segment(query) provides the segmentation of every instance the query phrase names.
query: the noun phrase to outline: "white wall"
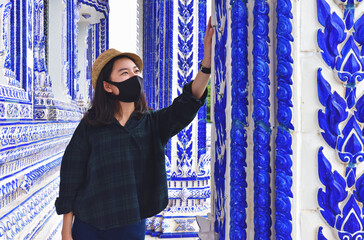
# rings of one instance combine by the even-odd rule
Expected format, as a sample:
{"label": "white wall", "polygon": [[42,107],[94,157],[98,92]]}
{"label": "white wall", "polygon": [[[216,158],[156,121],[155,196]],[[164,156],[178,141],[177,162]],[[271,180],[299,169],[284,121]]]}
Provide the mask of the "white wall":
{"label": "white wall", "polygon": [[110,0],[109,3],[110,8],[109,19],[109,30],[110,28],[109,37],[109,47],[114,48],[120,51],[136,52],[137,50],[137,0]]}
{"label": "white wall", "polygon": [[48,51],[49,61],[48,72],[51,78],[53,87],[53,91],[55,99],[62,101],[68,102],[67,92],[66,87],[62,78],[62,64],[63,66],[62,57],[62,42],[63,34],[61,37],[60,33],[62,33],[63,16],[65,7],[62,1],[50,1],[49,4],[49,32],[49,45],[50,47]]}

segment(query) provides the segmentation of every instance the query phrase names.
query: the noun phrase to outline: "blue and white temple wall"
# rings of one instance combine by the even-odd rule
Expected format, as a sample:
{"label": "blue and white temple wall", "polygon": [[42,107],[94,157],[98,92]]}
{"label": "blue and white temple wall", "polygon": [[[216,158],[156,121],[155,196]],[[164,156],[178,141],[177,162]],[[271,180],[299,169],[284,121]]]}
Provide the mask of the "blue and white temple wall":
{"label": "blue and white temple wall", "polygon": [[38,0],[1,0],[0,5],[0,141],[0,239],[60,239],[60,234],[62,217],[55,213],[54,203],[58,193],[59,169],[63,152],[84,111],[90,103],[92,94],[91,79],[91,65],[100,52],[108,48],[108,2],[97,0],[60,1]]}

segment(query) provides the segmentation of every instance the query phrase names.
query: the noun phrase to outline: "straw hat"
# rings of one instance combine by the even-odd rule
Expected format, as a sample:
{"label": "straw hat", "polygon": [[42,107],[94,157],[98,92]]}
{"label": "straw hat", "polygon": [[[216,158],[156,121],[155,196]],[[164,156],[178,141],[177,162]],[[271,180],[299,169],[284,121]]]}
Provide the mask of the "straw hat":
{"label": "straw hat", "polygon": [[109,61],[115,57],[120,56],[124,56],[128,57],[133,60],[140,71],[142,71],[143,65],[141,58],[137,55],[133,53],[125,52],[121,52],[115,49],[111,48],[101,53],[95,61],[92,68],[92,85],[95,90],[96,84],[96,82],[102,69]]}

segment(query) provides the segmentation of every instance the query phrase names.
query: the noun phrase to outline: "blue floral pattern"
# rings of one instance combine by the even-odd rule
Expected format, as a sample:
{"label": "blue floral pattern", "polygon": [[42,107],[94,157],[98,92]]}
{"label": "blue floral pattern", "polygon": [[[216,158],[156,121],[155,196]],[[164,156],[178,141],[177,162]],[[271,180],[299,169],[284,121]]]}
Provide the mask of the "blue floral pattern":
{"label": "blue floral pattern", "polygon": [[230,234],[229,232],[230,239],[247,239],[247,235],[246,230],[247,226],[246,221],[247,215],[246,211],[247,205],[246,197],[247,199],[246,187],[247,189],[246,173],[245,169],[247,165],[246,161],[247,135],[246,127],[248,126],[247,118],[248,116],[248,44],[248,10],[246,1],[231,1],[232,10],[231,15],[231,28],[232,40],[231,44],[232,60],[232,99],[233,97],[231,113],[232,126],[230,135],[231,139],[231,148],[230,153],[231,157],[230,168],[230,198]]}
{"label": "blue floral pattern", "polygon": [[215,232],[219,233],[219,240],[225,240],[225,231],[226,221],[224,217],[226,213],[225,206],[225,183],[226,161],[226,142],[227,138],[226,129],[226,115],[225,110],[227,105],[226,88],[226,63],[227,57],[226,58],[227,27],[227,16],[226,1],[222,0],[216,0],[215,3],[217,25],[215,28],[215,56],[214,60],[215,64],[215,81],[214,112],[215,110],[214,120],[216,131],[216,139],[214,143],[215,147],[215,161],[214,170],[215,168],[214,177],[216,190],[214,216],[215,214],[215,221],[214,226]]}
{"label": "blue floral pattern", "polygon": [[276,96],[278,105],[277,114],[278,128],[275,141],[276,145],[276,154],[275,165],[276,179],[275,177],[276,193],[275,206],[276,210],[275,214],[276,216],[275,227],[276,239],[283,239],[288,240],[292,239],[292,224],[291,203],[290,198],[294,197],[291,189],[292,187],[292,152],[292,136],[290,130],[294,129],[292,122],[292,91],[291,86],[293,82],[292,77],[293,72],[292,63],[293,63],[291,42],[293,41],[292,32],[292,26],[291,19],[293,18],[292,11],[292,5],[291,0],[278,0],[276,9],[277,15],[277,25],[276,29],[277,39],[277,47],[276,51],[277,61],[277,68],[276,72],[277,80],[277,92]]}
{"label": "blue floral pattern", "polygon": [[[317,37],[323,59],[329,67],[335,70],[345,90],[345,95],[341,96],[337,91],[332,92],[330,83],[325,78],[320,67],[317,75],[318,95],[319,101],[326,108],[319,110],[318,117],[319,126],[322,130],[322,137],[331,148],[337,151],[339,160],[345,167],[345,177],[337,171],[332,169],[332,165],[325,155],[323,146],[318,153],[318,168],[320,180],[325,187],[318,190],[318,203],[321,208],[321,214],[329,226],[337,230],[339,239],[361,239],[364,234],[364,219],[362,215],[364,199],[364,174],[357,178],[356,169],[358,164],[364,160],[364,130],[362,126],[364,113],[363,109],[364,95],[357,98],[357,86],[362,82],[364,74],[364,51],[363,45],[364,14],[355,20],[354,16],[356,5],[359,1],[341,1],[345,8],[342,20],[337,13],[331,11],[330,5],[324,0],[317,0],[318,20],[324,28],[319,30]],[[318,240],[326,239],[320,226],[318,234]]]}
{"label": "blue floral pattern", "polygon": [[271,218],[270,179],[270,142],[271,128],[269,120],[270,116],[270,105],[269,98],[270,94],[269,87],[270,83],[269,76],[269,60],[268,56],[269,48],[268,44],[270,41],[268,36],[269,30],[268,24],[269,22],[269,4],[264,0],[256,0],[254,4],[254,8],[253,12],[254,16],[253,43],[253,79],[254,83],[253,90],[253,99],[254,107],[253,111],[254,129],[253,135],[254,147],[254,207],[255,239],[260,240],[270,239],[271,235],[271,229],[272,222]]}

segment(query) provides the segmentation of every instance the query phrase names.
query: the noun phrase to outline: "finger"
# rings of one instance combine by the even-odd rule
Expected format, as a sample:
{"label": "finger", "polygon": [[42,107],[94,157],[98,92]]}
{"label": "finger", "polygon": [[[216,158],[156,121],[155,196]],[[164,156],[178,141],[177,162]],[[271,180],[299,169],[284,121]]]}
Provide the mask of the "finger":
{"label": "finger", "polygon": [[214,33],[214,28],[210,28],[208,29],[207,29],[204,40],[206,41],[204,42],[208,42],[207,43],[212,41],[212,37]]}
{"label": "finger", "polygon": [[204,39],[206,40],[207,39],[212,37],[214,31],[214,27],[213,29],[210,25],[210,27],[207,27],[206,30]]}
{"label": "finger", "polygon": [[210,28],[209,33],[209,37],[210,35],[211,39],[214,33],[214,28]]}

